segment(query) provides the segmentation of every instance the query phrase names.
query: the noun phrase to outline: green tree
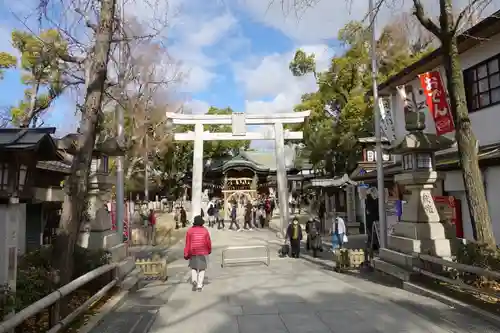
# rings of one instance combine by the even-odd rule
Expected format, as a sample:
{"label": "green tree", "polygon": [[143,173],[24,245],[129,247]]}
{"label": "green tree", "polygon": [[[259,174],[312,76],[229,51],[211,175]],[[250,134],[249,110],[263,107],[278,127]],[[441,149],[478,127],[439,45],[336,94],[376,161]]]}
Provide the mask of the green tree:
{"label": "green tree", "polygon": [[289,67],[290,70],[294,76],[301,76],[305,75],[309,73],[313,73],[316,79],[317,77],[316,71],[315,54],[306,54],[302,49],[298,49],[295,54],[294,59],[290,62]]}
{"label": "green tree", "polygon": [[[204,158],[214,158],[226,156],[229,154],[235,154],[241,149],[248,149],[250,145],[250,141],[246,140],[220,140],[216,141],[208,141],[204,142]],[[206,131],[221,133],[222,132],[231,133],[232,131],[231,125],[207,125],[205,128]],[[211,106],[206,114],[215,115],[229,115],[233,113],[233,111],[230,107],[224,108],[218,108]]]}
{"label": "green tree", "polygon": [[48,110],[54,100],[63,93],[65,89],[74,84],[79,84],[84,82],[77,80],[70,81],[65,76],[65,72],[67,65],[62,59],[66,58],[68,54],[68,43],[56,29],[50,29],[42,32],[38,35],[16,30],[12,32],[12,40],[13,46],[20,52],[20,68],[23,72],[22,79],[22,83],[28,86],[25,90],[23,99],[15,106],[11,108],[13,123],[21,127],[28,127],[32,124],[35,125],[38,118],[42,115],[44,111]]}
{"label": "green tree", "polygon": [[0,79],[4,78],[3,77],[4,71],[6,69],[15,68],[17,65],[17,58],[14,56],[6,52],[0,52]]}
{"label": "green tree", "polygon": [[[334,57],[328,70],[322,73],[317,73],[313,55],[308,55],[299,49],[289,66],[294,76],[306,75],[311,73],[316,77],[318,84],[318,91],[311,94],[305,94],[302,98],[302,103],[296,106],[296,111],[311,110],[311,115],[303,126],[305,149],[309,151],[308,155],[312,164],[319,170],[323,170],[332,175],[340,175],[353,169],[359,160],[361,151],[357,143],[357,138],[373,134],[372,110],[373,100],[365,98],[366,91],[371,89],[371,76],[369,50],[367,46],[370,39],[369,29],[360,22],[355,21],[347,23],[338,33],[338,40],[344,44],[346,50],[343,54]],[[423,53],[423,51],[411,52],[414,46],[393,23],[384,28],[377,42],[377,55],[380,60],[379,80],[382,80],[388,76],[406,66]]]}

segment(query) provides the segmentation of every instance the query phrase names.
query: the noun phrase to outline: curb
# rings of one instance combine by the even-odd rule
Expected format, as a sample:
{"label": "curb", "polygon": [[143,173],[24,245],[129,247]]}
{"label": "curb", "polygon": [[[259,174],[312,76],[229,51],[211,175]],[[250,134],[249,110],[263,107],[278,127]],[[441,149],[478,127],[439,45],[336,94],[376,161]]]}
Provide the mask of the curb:
{"label": "curb", "polygon": [[130,290],[121,290],[114,296],[103,305],[98,311],[96,315],[92,316],[88,322],[78,330],[78,333],[89,333],[102,322],[105,317],[114,310],[118,308],[123,302],[128,294]]}
{"label": "curb", "polygon": [[403,282],[403,289],[412,293],[431,298],[452,307],[463,311],[473,315],[482,317],[483,319],[496,326],[500,328],[500,317],[487,311],[481,309],[477,307],[460,301],[421,286],[414,283],[408,282]]}

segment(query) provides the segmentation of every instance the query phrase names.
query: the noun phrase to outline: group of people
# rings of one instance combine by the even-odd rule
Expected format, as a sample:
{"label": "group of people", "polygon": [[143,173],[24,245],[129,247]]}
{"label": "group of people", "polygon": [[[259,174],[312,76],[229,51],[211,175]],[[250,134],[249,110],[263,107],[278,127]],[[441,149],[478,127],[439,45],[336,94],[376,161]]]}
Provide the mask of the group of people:
{"label": "group of people", "polygon": [[[203,283],[208,262],[208,257],[212,251],[212,244],[210,234],[207,228],[204,227],[205,220],[200,214],[194,218],[193,225],[187,232],[184,250],[184,259],[189,261],[189,266],[191,270],[191,276],[192,290],[201,292],[203,288]],[[310,218],[306,224],[305,231],[307,235],[306,248],[312,251],[313,257],[317,257],[318,253],[323,251],[320,220]],[[303,231],[301,226],[297,217],[294,217],[292,221],[289,225],[286,232],[286,240],[290,247],[289,252],[292,258],[299,258],[300,254],[301,242],[303,238]],[[340,217],[336,217],[333,222],[331,231],[333,248],[341,248],[347,240],[345,221]]]}
{"label": "group of people", "polygon": [[[263,228],[267,226],[275,208],[275,201],[269,197],[259,197],[256,201],[242,200],[238,201],[234,200],[228,205],[230,222],[229,230],[234,230],[241,231],[240,222],[243,222],[243,229],[247,230],[251,230],[254,228]],[[213,228],[216,224],[218,229],[225,229],[224,215],[222,202],[219,200],[211,200],[207,205],[206,209],[201,211],[202,219],[206,213],[208,222],[208,226]]]}
{"label": "group of people", "polygon": [[[299,258],[300,254],[300,245],[303,238],[303,231],[301,226],[297,217],[294,217],[292,221],[287,228],[285,241],[285,245],[281,252],[285,255],[289,253],[292,258]],[[305,231],[307,235],[306,244],[306,249],[312,251],[313,257],[317,257],[318,253],[323,251],[323,243],[321,235],[321,224],[318,219],[310,218],[306,224]],[[332,227],[329,232],[331,236],[332,244],[332,250],[340,248],[348,241],[346,232],[347,230],[344,220],[340,217],[335,217],[332,222]]]}

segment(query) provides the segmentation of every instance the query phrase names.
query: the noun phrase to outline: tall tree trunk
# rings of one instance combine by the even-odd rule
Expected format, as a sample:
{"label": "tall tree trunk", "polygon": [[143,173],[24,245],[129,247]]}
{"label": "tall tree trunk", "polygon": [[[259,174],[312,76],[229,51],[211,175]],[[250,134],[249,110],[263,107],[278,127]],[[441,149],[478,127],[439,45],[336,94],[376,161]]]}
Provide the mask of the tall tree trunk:
{"label": "tall tree trunk", "polygon": [[477,141],[472,129],[465,97],[464,81],[458,51],[456,33],[453,29],[454,24],[451,0],[441,0],[441,17],[440,15],[441,34],[440,38],[442,45],[443,60],[447,81],[447,87],[450,101],[450,105],[456,129],[455,136],[458,146],[458,150],[463,177],[464,184],[471,220],[476,229],[478,241],[485,244],[491,248],[496,248],[496,243],[492,229],[492,225],[485,192],[482,175],[478,162],[478,156],[476,147]]}
{"label": "tall tree trunk", "polygon": [[77,150],[72,163],[70,176],[66,182],[62,216],[54,245],[53,263],[58,272],[58,281],[62,285],[71,281],[73,269],[73,254],[86,204],[88,185],[89,172],[93,150],[101,117],[101,108],[107,76],[107,69],[109,58],[111,40],[113,35],[113,23],[115,12],[116,0],[101,0],[99,23],[95,35],[95,45],[90,63],[89,79],[86,92],[85,101],[82,109],[81,128],[81,134],[79,138]]}
{"label": "tall tree trunk", "polygon": [[461,66],[459,61],[456,37],[449,37],[443,39],[443,57],[447,81],[447,87],[449,95],[451,107],[456,129],[455,135],[458,145],[458,150],[467,200],[471,219],[476,231],[478,240],[494,248],[496,244],[492,229],[492,225],[489,213],[485,192],[482,175],[478,162],[478,156],[476,146],[477,140],[472,130],[467,105],[465,101],[465,92]]}

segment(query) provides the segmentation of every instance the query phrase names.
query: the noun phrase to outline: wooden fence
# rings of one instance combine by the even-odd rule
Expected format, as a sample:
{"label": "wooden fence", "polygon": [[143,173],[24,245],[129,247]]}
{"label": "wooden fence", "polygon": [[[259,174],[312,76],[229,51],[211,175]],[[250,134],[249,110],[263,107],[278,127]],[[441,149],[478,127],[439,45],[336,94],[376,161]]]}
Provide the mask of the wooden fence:
{"label": "wooden fence", "polygon": [[167,261],[166,257],[162,257],[156,254],[152,258],[142,259],[136,259],[136,267],[140,268],[143,274],[145,279],[150,280],[167,280]]}

